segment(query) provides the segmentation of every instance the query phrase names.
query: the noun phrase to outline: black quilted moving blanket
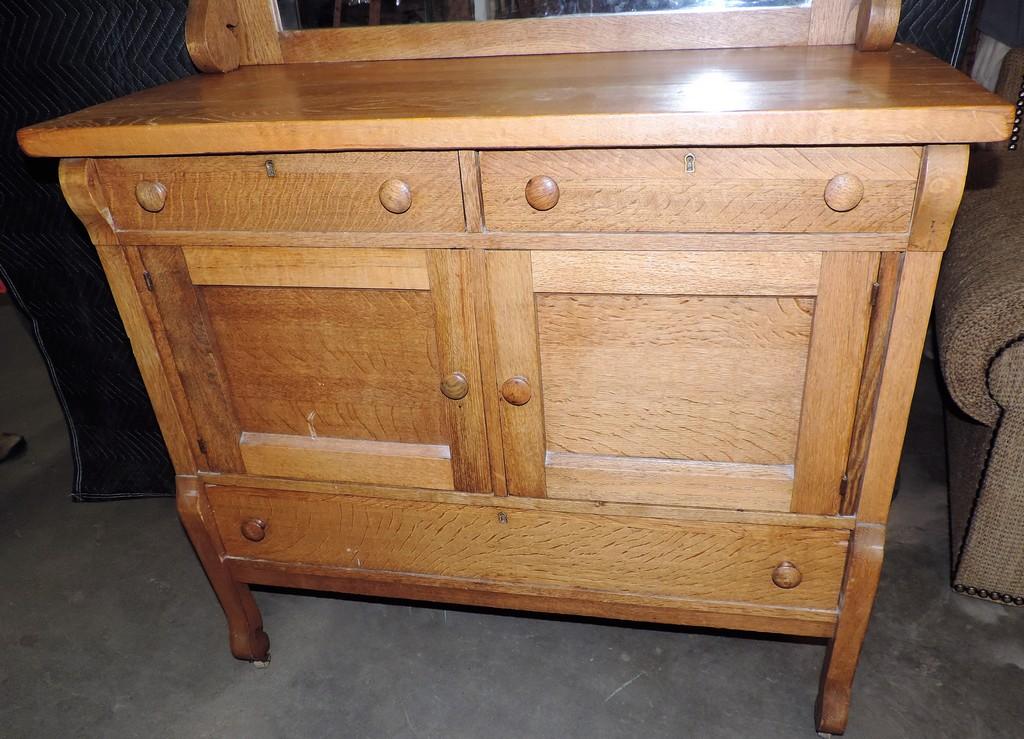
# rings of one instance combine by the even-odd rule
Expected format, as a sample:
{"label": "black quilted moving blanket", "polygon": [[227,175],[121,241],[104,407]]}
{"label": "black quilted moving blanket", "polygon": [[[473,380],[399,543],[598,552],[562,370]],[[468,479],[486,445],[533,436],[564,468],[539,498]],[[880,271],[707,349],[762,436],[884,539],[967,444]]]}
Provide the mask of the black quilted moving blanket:
{"label": "black quilted moving blanket", "polygon": [[75,470],[70,493],[77,501],[173,494],[173,472],[120,320],[94,250],[80,224],[63,201],[57,181],[57,161],[28,159],[19,150],[14,136],[17,128],[194,73],[184,45],[184,23],[187,0],[3,0],[0,4],[0,277],[31,321],[67,419]]}

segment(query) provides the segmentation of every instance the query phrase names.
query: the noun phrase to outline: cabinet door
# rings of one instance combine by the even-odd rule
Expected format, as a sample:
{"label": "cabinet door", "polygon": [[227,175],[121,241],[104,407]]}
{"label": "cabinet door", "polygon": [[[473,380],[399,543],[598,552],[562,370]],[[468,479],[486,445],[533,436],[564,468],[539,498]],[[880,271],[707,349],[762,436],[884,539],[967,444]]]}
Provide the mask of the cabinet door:
{"label": "cabinet door", "polygon": [[593,251],[488,252],[487,271],[506,474],[509,494],[606,501],[824,513],[836,513],[855,412],[879,255],[870,253],[765,252],[598,252]]}
{"label": "cabinet door", "polygon": [[482,492],[490,490],[475,323],[465,254],[446,250],[242,247],[146,247],[141,247],[141,283],[151,285],[153,321],[164,340],[168,362],[173,364],[182,400],[195,427],[197,451],[209,470],[279,477]]}

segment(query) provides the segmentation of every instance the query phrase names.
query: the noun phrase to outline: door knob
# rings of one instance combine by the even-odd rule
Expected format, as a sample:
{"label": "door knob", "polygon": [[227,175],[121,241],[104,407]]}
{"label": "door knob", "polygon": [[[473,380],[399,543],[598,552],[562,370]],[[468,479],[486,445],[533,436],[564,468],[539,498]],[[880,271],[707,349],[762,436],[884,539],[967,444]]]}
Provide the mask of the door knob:
{"label": "door knob", "polygon": [[441,382],[440,387],[442,393],[451,400],[459,400],[465,397],[469,391],[469,386],[468,381],[464,374],[460,372],[455,372],[445,377]]}
{"label": "door knob", "polygon": [[519,374],[506,380],[502,385],[500,391],[504,400],[510,404],[516,406],[521,406],[529,402],[532,396],[532,389],[527,379]]}

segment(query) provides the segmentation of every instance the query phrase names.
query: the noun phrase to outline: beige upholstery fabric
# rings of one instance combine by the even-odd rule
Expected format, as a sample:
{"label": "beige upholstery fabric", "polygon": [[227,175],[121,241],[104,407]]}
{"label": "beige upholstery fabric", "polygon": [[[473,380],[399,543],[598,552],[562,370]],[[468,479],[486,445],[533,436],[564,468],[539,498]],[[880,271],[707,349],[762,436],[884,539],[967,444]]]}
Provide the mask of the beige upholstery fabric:
{"label": "beige upholstery fabric", "polygon": [[954,577],[954,588],[967,594],[1009,604],[1024,605],[1024,155],[1006,150],[977,152],[972,161],[967,190],[947,251],[936,297],[936,330],[943,376],[955,406],[947,411],[947,436]]}
{"label": "beige upholstery fabric", "polygon": [[1018,341],[999,355],[994,361],[989,372],[990,393],[1002,410],[984,473],[984,478],[967,535],[955,581],[964,588],[988,593],[972,593],[1008,602],[1017,600],[1024,604],[1024,485],[1024,341]]}

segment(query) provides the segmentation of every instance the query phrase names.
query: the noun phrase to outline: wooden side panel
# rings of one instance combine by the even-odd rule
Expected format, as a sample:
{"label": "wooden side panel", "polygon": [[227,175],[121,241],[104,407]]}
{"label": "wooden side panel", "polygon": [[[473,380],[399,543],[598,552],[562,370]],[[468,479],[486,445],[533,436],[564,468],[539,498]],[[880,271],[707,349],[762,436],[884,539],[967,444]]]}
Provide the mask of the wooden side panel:
{"label": "wooden side panel", "polygon": [[[362,152],[171,158],[106,159],[97,164],[116,227],[122,230],[232,231],[237,230],[412,232],[465,231],[459,166],[456,152]],[[383,182],[399,179],[410,187],[412,204],[406,212],[395,214],[384,208],[378,192]],[[145,211],[136,200],[135,189],[141,181],[159,181],[167,191],[164,207],[156,213]]]}
{"label": "wooden side panel", "polygon": [[190,247],[183,249],[191,280],[198,285],[361,288],[425,290],[430,288],[426,251],[413,249],[265,247]]}
{"label": "wooden side panel", "polygon": [[411,486],[433,489],[452,490],[454,486],[449,446],[359,441],[330,438],[307,438],[295,436],[247,433],[242,436],[240,448],[246,469],[250,474],[310,480],[337,480],[360,483]]}
{"label": "wooden side panel", "polygon": [[198,467],[190,437],[176,406],[173,393],[150,325],[133,280],[132,272],[109,219],[109,212],[100,190],[95,164],[90,160],[75,159],[61,161],[59,172],[61,188],[70,206],[85,226],[96,248],[143,379],[176,474],[194,474]]}
{"label": "wooden side panel", "polygon": [[149,247],[142,253],[142,261],[151,278],[155,300],[159,310],[162,327],[171,346],[176,369],[189,400],[193,417],[201,439],[199,445],[213,471],[240,472],[244,469],[238,450],[240,428],[214,338],[207,323],[199,294],[191,282],[181,249],[174,247]]}
{"label": "wooden side panel", "polygon": [[[449,579],[453,586],[472,588],[526,586],[538,593],[633,594],[640,602],[715,601],[720,607],[730,603],[834,612],[847,549],[847,531],[837,530],[671,521],[597,515],[504,510],[487,507],[213,487],[208,491],[229,556],[309,565],[336,570]],[[784,560],[796,564],[804,578],[798,587],[783,590],[772,583],[773,569]],[[260,543],[249,542],[239,531],[240,523],[252,517],[266,521],[266,536]]]}
{"label": "wooden side panel", "polygon": [[871,311],[871,298],[880,258],[874,253],[838,252],[824,255],[820,290],[816,303],[802,407],[791,510],[795,512],[833,514],[838,511],[841,484],[846,467],[857,403]]}
{"label": "wooden side panel", "polygon": [[789,510],[793,479],[792,465],[755,465],[714,462],[701,462],[645,458],[629,458],[558,452],[548,452],[546,457],[548,498],[609,501],[751,510]]}
{"label": "wooden side panel", "polygon": [[668,458],[756,464],[788,464],[793,461],[814,301],[802,298],[774,298],[544,294],[536,298],[543,374],[545,425],[549,450],[601,455]]}
{"label": "wooden side panel", "polygon": [[264,433],[429,444],[448,444],[447,427],[438,384],[441,376],[431,294],[425,291],[220,287],[205,287],[203,293],[212,332],[216,336],[231,393],[243,430]]}
{"label": "wooden side panel", "polygon": [[841,502],[840,514],[848,516],[855,514],[864,474],[872,424],[879,394],[881,376],[894,313],[899,281],[904,255],[896,253],[880,254],[877,293],[871,319],[850,448],[846,484],[847,493]]}
{"label": "wooden side panel", "polygon": [[468,381],[468,393],[461,399],[443,398],[449,443],[451,451],[455,489],[472,492],[486,492],[491,490],[488,457],[488,437],[484,419],[484,393],[491,390],[482,385],[477,346],[476,312],[471,277],[469,253],[452,250],[432,250],[429,255],[430,277],[439,359],[438,383],[454,373],[461,373]]}
{"label": "wooden side panel", "polygon": [[600,293],[666,295],[765,295],[812,296],[817,293],[822,256],[817,252],[761,253],[694,253],[680,254],[639,251],[607,251],[599,253],[548,250],[534,252],[531,257],[534,287],[538,293]]}
{"label": "wooden side panel", "polygon": [[[772,148],[733,148],[486,151],[481,153],[484,203],[490,231],[734,232],[905,232],[909,226],[921,155],[918,147]],[[831,179],[842,174],[853,175],[863,183],[863,199],[845,213],[832,210],[825,202],[824,191]],[[526,200],[524,187],[529,178],[544,175],[556,180],[559,192],[557,204],[548,211],[534,210]]]}
{"label": "wooden side panel", "polygon": [[870,426],[868,446],[857,511],[858,522],[883,524],[887,521],[893,487],[898,469],[907,422],[931,311],[932,302],[942,256],[942,252],[908,252],[905,257],[900,279],[890,335],[879,386],[877,407]]}
{"label": "wooden side panel", "polygon": [[505,381],[518,376],[524,378],[532,388],[532,398],[523,405],[515,406],[502,399],[500,403],[500,419],[508,494],[541,497],[545,496],[545,471],[544,405],[530,252],[488,252],[486,268],[493,338],[496,391]]}

